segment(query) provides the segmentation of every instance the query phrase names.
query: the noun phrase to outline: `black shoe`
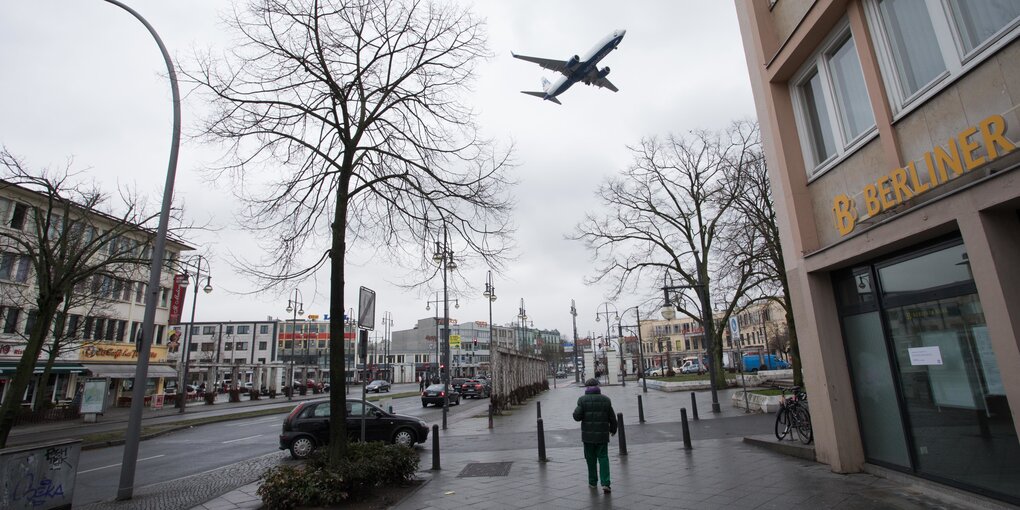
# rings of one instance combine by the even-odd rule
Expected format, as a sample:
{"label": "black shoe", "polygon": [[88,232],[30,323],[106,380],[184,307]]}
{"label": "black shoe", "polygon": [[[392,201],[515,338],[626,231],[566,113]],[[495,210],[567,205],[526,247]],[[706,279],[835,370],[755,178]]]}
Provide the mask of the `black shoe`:
{"label": "black shoe", "polygon": [[609,494],[612,492],[610,486],[603,486],[603,493],[605,494]]}

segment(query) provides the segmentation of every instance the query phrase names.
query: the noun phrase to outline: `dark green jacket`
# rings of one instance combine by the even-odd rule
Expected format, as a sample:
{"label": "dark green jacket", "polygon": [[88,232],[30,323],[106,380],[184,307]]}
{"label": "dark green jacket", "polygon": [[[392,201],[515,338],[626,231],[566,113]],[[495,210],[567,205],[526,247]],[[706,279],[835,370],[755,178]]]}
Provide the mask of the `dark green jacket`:
{"label": "dark green jacket", "polygon": [[581,421],[582,443],[608,443],[610,439],[610,434],[615,434],[617,429],[617,419],[609,397],[599,394],[587,394],[578,398],[577,405],[573,413],[574,421]]}

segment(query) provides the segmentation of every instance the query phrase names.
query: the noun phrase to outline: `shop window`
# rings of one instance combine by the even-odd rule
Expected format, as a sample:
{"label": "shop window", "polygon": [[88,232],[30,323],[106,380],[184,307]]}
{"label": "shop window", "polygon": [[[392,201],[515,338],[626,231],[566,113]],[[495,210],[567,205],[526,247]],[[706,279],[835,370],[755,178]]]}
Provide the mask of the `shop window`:
{"label": "shop window", "polygon": [[1017,36],[1020,31],[1020,3],[1013,0],[964,1],[960,0],[935,1],[905,0],[873,0],[867,4],[870,23],[894,110],[900,112],[915,104],[919,104]]}
{"label": "shop window", "polygon": [[874,131],[875,122],[854,39],[845,21],[827,40],[794,79],[793,91],[798,105],[797,118],[810,176],[831,165],[835,160],[860,146],[863,138]]}
{"label": "shop window", "polygon": [[955,239],[837,275],[835,286],[866,458],[871,462],[897,467],[925,476],[1020,502],[1020,448],[998,361],[993,350],[981,304],[972,276],[965,246]]}

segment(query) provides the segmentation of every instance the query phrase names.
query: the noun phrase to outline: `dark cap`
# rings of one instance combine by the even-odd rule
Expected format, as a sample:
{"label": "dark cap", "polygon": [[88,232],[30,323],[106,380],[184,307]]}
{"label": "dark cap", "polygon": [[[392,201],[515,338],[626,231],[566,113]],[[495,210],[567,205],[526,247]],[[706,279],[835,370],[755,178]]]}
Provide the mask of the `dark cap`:
{"label": "dark cap", "polygon": [[594,378],[589,378],[585,383],[585,387],[599,386],[599,382],[598,380]]}

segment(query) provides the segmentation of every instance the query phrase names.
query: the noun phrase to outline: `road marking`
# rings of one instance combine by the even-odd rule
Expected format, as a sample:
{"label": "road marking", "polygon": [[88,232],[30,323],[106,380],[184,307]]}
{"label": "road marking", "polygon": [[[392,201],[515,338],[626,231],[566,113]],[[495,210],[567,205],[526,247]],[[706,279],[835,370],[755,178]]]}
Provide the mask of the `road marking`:
{"label": "road marking", "polygon": [[[77,471],[79,475],[95,471],[116,467],[121,465],[121,462],[116,464],[110,465],[91,469],[82,471]],[[166,456],[163,454],[154,456],[145,458],[137,459],[136,462],[140,462],[154,459]]]}
{"label": "road marking", "polygon": [[223,440],[222,444],[227,444],[231,443],[259,437],[263,436],[260,433],[259,435],[255,435],[242,438],[224,441]]}
{"label": "road marking", "polygon": [[274,416],[269,418],[268,418],[247,423],[238,424],[234,425],[240,427],[254,425],[262,423],[273,422],[278,422],[281,418]]}

